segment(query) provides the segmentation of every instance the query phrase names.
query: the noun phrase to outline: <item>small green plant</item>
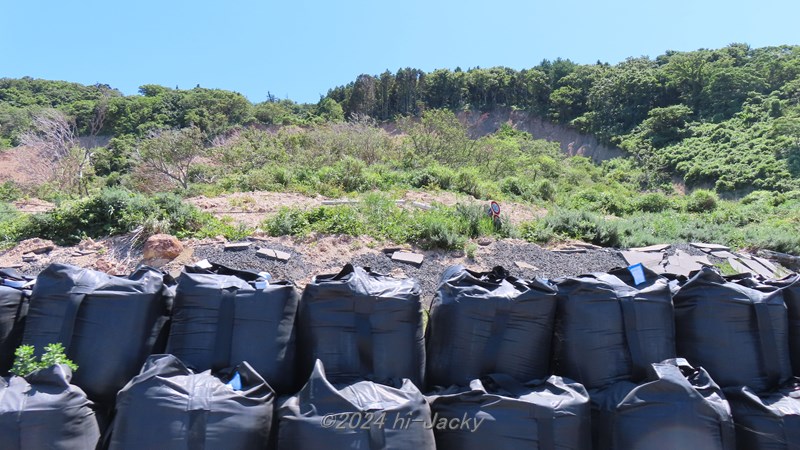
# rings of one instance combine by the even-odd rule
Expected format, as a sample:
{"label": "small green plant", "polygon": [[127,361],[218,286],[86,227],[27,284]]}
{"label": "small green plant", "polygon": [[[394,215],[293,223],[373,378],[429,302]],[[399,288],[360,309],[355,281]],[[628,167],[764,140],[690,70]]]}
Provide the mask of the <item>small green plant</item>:
{"label": "small green plant", "polygon": [[15,352],[15,360],[10,371],[13,374],[22,377],[26,376],[37,370],[43,369],[58,364],[65,364],[75,372],[79,367],[66,357],[64,346],[60,343],[51,343],[45,347],[43,355],[38,360],[35,356],[35,347],[28,345],[23,345],[17,348]]}
{"label": "small green plant", "polygon": [[477,244],[473,243],[474,242],[470,242],[466,244],[465,249],[466,256],[471,260],[475,260],[475,254],[478,248]]}

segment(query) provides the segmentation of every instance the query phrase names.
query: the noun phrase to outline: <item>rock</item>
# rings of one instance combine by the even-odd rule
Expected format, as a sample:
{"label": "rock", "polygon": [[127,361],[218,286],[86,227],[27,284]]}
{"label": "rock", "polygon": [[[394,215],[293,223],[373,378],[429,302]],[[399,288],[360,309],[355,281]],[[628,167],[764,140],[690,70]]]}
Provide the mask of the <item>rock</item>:
{"label": "rock", "polygon": [[698,243],[696,242],[689,245],[707,252],[712,251],[729,251],[731,248],[723,245],[707,243]]}
{"label": "rock", "polygon": [[734,258],[728,258],[728,262],[737,273],[745,273],[752,272],[750,268],[743,264],[738,260]]}
{"label": "rock", "polygon": [[183,245],[176,237],[165,234],[156,234],[148,238],[144,245],[143,252],[143,259],[148,260],[165,260],[169,261],[175,259],[183,250]]}
{"label": "rock", "polygon": [[270,259],[275,259],[281,261],[288,261],[291,256],[289,253],[278,250],[271,249],[265,248],[257,250],[256,254],[257,256]]}
{"label": "rock", "polygon": [[250,244],[249,242],[237,242],[235,243],[229,243],[225,244],[224,249],[226,251],[240,251],[249,248]]}
{"label": "rock", "polygon": [[630,248],[629,250],[633,251],[644,252],[659,252],[663,251],[667,249],[672,246],[669,244],[658,244],[644,247]]}
{"label": "rock", "polygon": [[19,243],[15,249],[17,251],[21,253],[27,253],[40,254],[49,252],[54,249],[54,245],[52,241],[42,239],[38,238],[31,238],[33,239],[24,240]]}
{"label": "rock", "polygon": [[425,210],[431,210],[432,208],[432,206],[428,204],[421,202],[415,201],[411,204],[415,207]]}
{"label": "rock", "polygon": [[636,251],[630,250],[632,251],[621,251],[620,253],[629,265],[633,265],[641,262],[645,267],[652,268],[661,264],[664,254],[661,252],[652,252]]}
{"label": "rock", "polygon": [[490,238],[486,237],[482,237],[477,240],[477,244],[481,246],[487,246],[491,244],[492,242],[492,240]]}
{"label": "rock", "polygon": [[125,271],[122,269],[116,264],[104,258],[102,258],[97,260],[94,264],[95,269],[107,273],[111,275],[123,275]]}
{"label": "rock", "polygon": [[37,256],[33,253],[26,253],[22,255],[22,261],[25,262],[32,262],[37,260]]}
{"label": "rock", "polygon": [[734,258],[737,256],[728,251],[723,250],[721,251],[712,251],[710,254],[715,257],[723,259]]}
{"label": "rock", "polygon": [[523,261],[515,261],[515,265],[519,268],[525,270],[531,270],[535,271],[540,269],[539,268],[527,263]]}
{"label": "rock", "polygon": [[401,251],[397,251],[392,256],[392,260],[395,261],[403,262],[415,265],[419,267],[422,263],[424,259],[424,255],[416,253]]}

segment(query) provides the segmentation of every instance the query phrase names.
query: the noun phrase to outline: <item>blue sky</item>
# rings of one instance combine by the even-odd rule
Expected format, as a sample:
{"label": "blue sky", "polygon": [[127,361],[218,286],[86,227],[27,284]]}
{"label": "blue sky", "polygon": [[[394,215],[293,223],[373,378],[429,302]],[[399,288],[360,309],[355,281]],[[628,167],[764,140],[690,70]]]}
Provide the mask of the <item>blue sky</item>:
{"label": "blue sky", "polygon": [[402,67],[415,67],[427,71],[439,68],[505,66],[518,69],[534,66],[543,59],[568,58],[580,63],[607,62],[616,63],[630,56],[656,56],[669,49],[679,51],[721,47],[734,42],[745,42],[754,47],[800,43],[800,1],[683,0],[651,2],[645,0],[585,1],[496,0],[492,1],[412,0],[389,2],[353,0],[276,2],[271,0],[186,1],[182,0],[97,1],[0,0],[0,77],[32,77],[73,81],[88,84],[105,83],[133,95],[143,83],[188,88],[198,85],[239,91],[255,102],[263,101],[268,93],[302,102],[315,102],[332,87],[353,81],[360,73],[377,74],[387,69],[393,72]]}

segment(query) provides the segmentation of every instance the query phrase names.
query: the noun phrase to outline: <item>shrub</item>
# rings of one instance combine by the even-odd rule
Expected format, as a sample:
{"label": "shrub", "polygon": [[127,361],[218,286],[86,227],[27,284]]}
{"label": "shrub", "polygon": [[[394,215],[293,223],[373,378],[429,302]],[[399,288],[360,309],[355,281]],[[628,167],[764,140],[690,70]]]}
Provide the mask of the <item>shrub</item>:
{"label": "shrub", "polygon": [[556,186],[551,180],[547,179],[537,181],[534,185],[534,191],[539,198],[546,201],[551,201],[555,200],[556,194]]}
{"label": "shrub", "polygon": [[608,246],[617,246],[621,243],[617,224],[609,221],[595,214],[590,213],[586,211],[564,210],[558,210],[548,214],[545,218],[545,226],[551,230],[554,234],[590,242],[597,245]]}
{"label": "shrub", "polygon": [[651,192],[640,195],[635,201],[635,209],[644,212],[661,212],[671,208],[671,203],[669,198],[663,194],[655,192]]}
{"label": "shrub", "polygon": [[44,352],[39,360],[35,357],[35,347],[28,345],[24,345],[17,348],[15,352],[15,360],[10,372],[16,376],[24,377],[35,371],[58,364],[65,364],[75,372],[79,367],[66,357],[64,346],[60,343],[52,343],[44,347]]}
{"label": "shrub", "polygon": [[716,193],[709,190],[697,189],[688,197],[686,205],[687,210],[691,212],[706,212],[713,211],[717,206],[719,199]]}

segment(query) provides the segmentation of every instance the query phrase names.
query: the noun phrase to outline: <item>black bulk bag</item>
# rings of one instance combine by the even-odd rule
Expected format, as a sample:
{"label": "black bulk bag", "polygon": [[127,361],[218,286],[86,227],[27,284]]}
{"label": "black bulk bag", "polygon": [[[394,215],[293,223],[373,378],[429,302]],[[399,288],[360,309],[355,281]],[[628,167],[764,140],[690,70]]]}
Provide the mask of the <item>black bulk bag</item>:
{"label": "black bulk bag", "polygon": [[306,385],[296,395],[284,400],[277,410],[278,422],[278,450],[315,449],[436,450],[436,446],[432,428],[430,406],[416,386],[406,378],[398,388],[366,381],[334,386],[326,377],[322,362],[318,360]]}
{"label": "black bulk bag", "polygon": [[28,311],[31,279],[25,277],[14,269],[0,269],[0,375],[7,374],[13,363],[15,350],[21,343],[25,318]]}
{"label": "black bulk bag", "polygon": [[617,382],[644,379],[650,364],[675,357],[675,332],[670,283],[664,278],[656,278],[637,287],[630,286],[614,275],[606,274],[589,274],[555,280],[558,290],[558,297],[553,350],[553,361],[555,373],[577,381],[589,389],[601,388]]}
{"label": "black bulk bag", "polygon": [[794,274],[779,280],[766,280],[765,284],[782,289],[783,298],[787,309],[788,321],[789,348],[792,370],[794,376],[800,376],[800,275]]}
{"label": "black bulk bag", "polygon": [[213,265],[209,270],[187,266],[178,279],[170,335],[166,352],[175,355],[186,365],[196,371],[217,370],[247,361],[270,385],[278,393],[294,393],[302,384],[295,381],[295,323],[299,295],[293,283],[286,281],[267,281],[257,273],[231,269],[218,265]]}
{"label": "black bulk bag", "polygon": [[194,373],[172,355],[152,355],[145,363],[140,374],[133,378],[118,394],[109,450],[157,450],[216,449],[261,450],[268,447],[274,404],[274,393],[267,383],[246,362],[215,374],[210,371]]}
{"label": "black bulk bag", "polygon": [[300,376],[308,377],[317,358],[323,362],[328,378],[335,383],[362,379],[391,384],[408,377],[416,386],[422,386],[425,369],[425,349],[419,284],[413,279],[398,279],[372,272],[368,269],[347,264],[340,273],[315,276],[303,291],[298,314],[298,357],[301,369]]}
{"label": "black bulk bag", "polygon": [[97,446],[100,436],[97,419],[92,408],[92,403],[81,389],[71,384],[72,370],[65,365],[56,365],[33,372],[25,377],[12,376],[7,378],[0,378],[0,447],[4,450],[32,450],[37,449],[72,450],[90,450]]}
{"label": "black bulk bag", "polygon": [[[470,382],[469,388],[453,386],[428,396],[434,418],[434,429],[437,450],[474,450],[495,449],[582,450],[591,448],[591,418],[588,393],[582,385],[558,376],[551,376],[546,380],[521,383],[506,374],[492,374]],[[470,425],[461,428],[465,420]],[[435,426],[445,423],[449,425],[439,427]]]}
{"label": "black bulk bag", "polygon": [[756,392],[763,392],[773,389],[790,378],[791,372],[788,345],[787,314],[782,292],[774,289],[768,292],[744,286],[739,282],[728,281],[713,269],[703,268],[679,289],[673,300],[675,307],[677,352],[694,366],[703,366],[721,387],[748,386]]}
{"label": "black bulk bag", "polygon": [[590,392],[592,403],[592,424],[596,450],[672,450],[677,449],[734,450],[736,438],[730,408],[721,390],[703,368],[694,368],[684,359],[673,359],[652,365],[647,381],[637,385],[628,381],[616,383],[603,390]]}
{"label": "black bulk bag", "polygon": [[546,378],[549,373],[550,353],[556,304],[556,287],[544,279],[525,280],[512,277],[501,267],[495,267],[491,272],[477,273],[458,265],[447,269],[442,276],[432,305],[426,334],[427,352],[426,379],[430,386],[468,385],[471,380],[493,373],[505,373],[520,381]]}
{"label": "black bulk bag", "polygon": [[162,273],[154,269],[142,267],[126,278],[111,276],[104,273],[62,264],[50,264],[38,277],[33,290],[22,343],[34,346],[39,357],[49,343],[62,343],[66,354],[80,369],[74,374],[73,383],[82,388],[92,400],[107,407],[112,405],[117,392],[137,373],[148,356],[155,352],[163,352],[163,346],[158,349],[162,334],[169,317],[172,299]]}
{"label": "black bulk bag", "polygon": [[725,389],[725,394],[730,403],[736,428],[737,450],[800,450],[800,379],[794,377],[781,387],[768,393],[759,394],[749,387],[736,387]]}

